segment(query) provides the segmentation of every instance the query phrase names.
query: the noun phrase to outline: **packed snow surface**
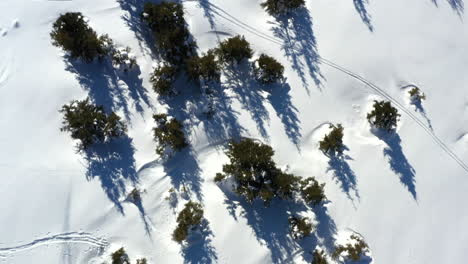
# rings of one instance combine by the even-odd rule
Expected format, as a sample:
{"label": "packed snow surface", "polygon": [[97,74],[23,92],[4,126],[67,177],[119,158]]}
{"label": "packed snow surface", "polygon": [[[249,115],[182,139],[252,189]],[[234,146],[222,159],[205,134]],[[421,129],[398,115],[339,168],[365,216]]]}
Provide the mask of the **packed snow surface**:
{"label": "packed snow surface", "polygon": [[[160,61],[147,28],[141,20],[142,0],[111,0],[35,1],[1,0],[0,5],[0,148],[0,200],[0,260],[4,263],[101,263],[109,260],[110,253],[123,246],[132,260],[145,256],[150,263],[299,263],[310,261],[310,252],[317,247],[330,248],[340,232],[351,230],[360,234],[369,246],[374,264],[468,263],[468,212],[464,202],[468,200],[468,118],[468,29],[463,0],[307,0],[305,9],[298,10],[287,19],[274,19],[260,7],[261,0],[216,0],[182,1],[187,22],[201,53],[215,46],[224,39],[241,33],[252,44],[256,57],[265,52],[285,65],[286,85],[265,89],[260,87],[241,66],[235,74],[225,71],[222,77],[222,88],[216,96],[215,115],[210,120],[202,114],[205,104],[200,95],[195,89],[181,80],[179,96],[169,102],[162,100],[152,91],[148,75]],[[259,203],[249,205],[214,183],[213,178],[227,160],[223,150],[230,138],[240,136],[254,138],[273,146],[276,164],[302,177],[315,176],[325,187],[329,203],[313,210],[315,229],[313,237],[300,242],[291,240],[287,225],[289,203],[274,201],[268,209]],[[69,59],[62,50],[52,45],[49,34],[57,17],[64,12],[81,12],[99,34],[107,34],[121,47],[130,47],[139,67],[125,74],[107,63],[86,63]],[[64,103],[89,97],[124,117],[129,126],[128,137],[95,147],[90,157],[77,152],[69,134],[60,132],[62,117],[58,111]],[[161,160],[155,153],[155,144],[152,138],[153,114],[165,112],[183,121],[191,146],[168,160]],[[182,247],[171,239],[177,214],[188,200],[200,201],[204,207],[207,224],[203,233],[195,234],[189,246]],[[391,100],[402,115],[396,135],[390,136],[372,131],[365,117],[374,100]],[[318,150],[318,142],[328,130],[331,123],[344,125],[345,160],[331,161]],[[418,108],[409,102],[408,87],[417,86],[427,97]],[[141,190],[142,203],[134,203],[126,197],[134,187]]]}

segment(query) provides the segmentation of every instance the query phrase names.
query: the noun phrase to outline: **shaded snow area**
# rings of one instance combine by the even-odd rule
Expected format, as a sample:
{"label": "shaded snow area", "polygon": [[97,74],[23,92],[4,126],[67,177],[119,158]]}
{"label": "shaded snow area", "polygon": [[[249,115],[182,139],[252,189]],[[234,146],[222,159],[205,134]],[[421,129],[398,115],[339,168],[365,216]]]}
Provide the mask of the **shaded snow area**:
{"label": "shaded snow area", "polygon": [[[163,100],[151,89],[150,74],[161,61],[150,30],[141,19],[144,0],[89,0],[51,1],[1,0],[0,5],[0,191],[0,263],[28,264],[33,263],[111,263],[110,254],[123,246],[132,262],[144,257],[151,263],[311,263],[313,249],[322,248],[330,257],[336,245],[350,243],[352,233],[369,245],[360,262],[346,262],[346,253],[329,263],[419,264],[441,263],[468,264],[468,211],[464,205],[468,198],[468,30],[463,0],[306,0],[306,6],[283,18],[273,18],[260,6],[261,0],[182,0],[189,29],[197,43],[199,54],[217,46],[220,41],[240,33],[251,43],[255,58],[264,53],[274,57],[285,66],[286,83],[263,87],[256,82],[248,68],[241,65],[223,70],[220,85],[208,103],[194,85],[180,79],[176,83],[179,93],[170,100]],[[260,202],[249,203],[212,179],[229,160],[224,152],[230,138],[252,137],[271,146],[275,152],[274,159],[278,166],[297,176],[314,178],[325,184],[326,204],[305,209],[296,207],[288,201],[273,200],[268,208]],[[93,145],[85,152],[78,153],[69,133],[61,132],[62,116],[59,111],[64,104],[87,97],[121,116],[128,126],[127,137]],[[50,34],[54,21],[64,12],[81,12],[98,35],[109,34],[125,64],[117,65],[109,61],[87,63],[72,59],[61,49],[52,45]],[[153,133],[155,113],[167,113],[181,121],[190,146],[163,159],[156,154]],[[201,202],[204,209],[204,220],[200,228],[192,232],[186,244],[180,245],[172,240],[178,214],[189,200]],[[366,118],[375,100],[391,101],[401,115],[396,132],[390,134],[373,131]],[[318,148],[319,142],[329,130],[329,124],[343,124],[345,150],[341,159],[327,157]],[[289,233],[288,218],[293,213],[305,214],[313,224],[312,235],[301,240],[293,239]],[[409,91],[416,86],[427,96],[419,105],[410,99]],[[211,119],[204,115],[208,104],[215,109]],[[129,194],[135,187],[142,200],[132,199]],[[131,66],[134,58],[138,67]]]}

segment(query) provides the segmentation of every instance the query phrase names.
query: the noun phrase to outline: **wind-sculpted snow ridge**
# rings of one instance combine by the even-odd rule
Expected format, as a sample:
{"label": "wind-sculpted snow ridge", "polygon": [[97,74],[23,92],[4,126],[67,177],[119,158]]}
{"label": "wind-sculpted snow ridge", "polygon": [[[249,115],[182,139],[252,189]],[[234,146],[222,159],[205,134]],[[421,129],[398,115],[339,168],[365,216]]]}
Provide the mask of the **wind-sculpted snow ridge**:
{"label": "wind-sculpted snow ridge", "polygon": [[[429,127],[402,104],[386,92],[381,88],[375,84],[356,73],[353,72],[317,54],[317,61],[329,66],[350,76],[361,82],[368,87],[391,102],[396,105],[396,107],[405,113],[427,133],[440,148],[464,170],[468,173],[468,165],[461,160]],[[261,38],[278,45],[283,45],[281,40],[262,32],[251,26],[243,22],[239,19],[231,15],[219,7],[206,1],[204,4],[209,6],[212,8],[213,14],[228,21],[237,26]],[[199,2],[195,0],[186,0],[186,2]]]}
{"label": "wind-sculpted snow ridge", "polygon": [[100,248],[104,248],[108,246],[109,242],[104,238],[94,236],[90,233],[82,232],[70,232],[48,236],[34,240],[32,242],[16,246],[10,247],[0,248],[0,257],[5,257],[24,251],[30,250],[38,247],[45,246],[52,244],[60,244],[64,243],[79,244],[86,244]]}

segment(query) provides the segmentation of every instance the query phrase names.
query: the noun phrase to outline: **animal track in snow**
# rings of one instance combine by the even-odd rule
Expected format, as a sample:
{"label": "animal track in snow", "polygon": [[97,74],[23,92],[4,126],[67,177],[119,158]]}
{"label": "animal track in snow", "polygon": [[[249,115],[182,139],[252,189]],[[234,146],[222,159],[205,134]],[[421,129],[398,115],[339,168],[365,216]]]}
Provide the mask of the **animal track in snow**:
{"label": "animal track in snow", "polygon": [[30,250],[42,246],[46,246],[52,244],[67,243],[82,244],[86,244],[97,247],[106,247],[110,244],[106,239],[93,236],[92,234],[84,232],[67,232],[69,233],[58,234],[41,238],[36,239],[29,243],[24,244],[10,247],[0,248],[0,257],[4,257],[15,254],[19,252]]}

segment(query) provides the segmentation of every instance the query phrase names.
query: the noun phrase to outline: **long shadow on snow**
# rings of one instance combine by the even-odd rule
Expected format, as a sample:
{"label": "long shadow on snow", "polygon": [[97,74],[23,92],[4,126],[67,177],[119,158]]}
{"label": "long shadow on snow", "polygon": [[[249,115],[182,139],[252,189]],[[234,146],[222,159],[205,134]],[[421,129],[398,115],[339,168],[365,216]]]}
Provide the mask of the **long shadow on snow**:
{"label": "long shadow on snow", "polygon": [[114,203],[118,210],[123,214],[123,208],[119,199],[126,194],[125,184],[129,181],[134,184],[138,181],[135,165],[134,154],[134,149],[131,138],[127,137],[123,137],[104,143],[97,143],[85,150],[85,159],[87,163],[87,167],[86,176],[89,181],[97,177],[101,181],[101,186],[110,200]]}
{"label": "long shadow on snow", "polygon": [[269,115],[263,103],[265,96],[262,95],[262,90],[253,73],[251,64],[243,60],[243,62],[234,66],[228,66],[225,72],[227,80],[226,82],[227,88],[229,88],[238,95],[238,99],[243,106],[250,114],[254,122],[256,123],[258,131],[263,138],[269,138],[265,125],[265,121],[269,121]]}
{"label": "long shadow on snow", "polygon": [[358,12],[363,22],[368,28],[372,33],[374,31],[373,26],[371,22],[371,17],[366,8],[366,5],[370,4],[368,0],[353,0],[356,11]]}
{"label": "long shadow on snow", "polygon": [[142,86],[142,80],[139,76],[141,72],[138,67],[127,73],[118,73],[107,59],[103,59],[101,62],[85,63],[79,60],[67,60],[66,70],[74,74],[76,78],[82,87],[87,90],[91,99],[95,104],[104,106],[106,110],[117,111],[121,110],[124,114],[126,121],[130,120],[130,112],[127,93],[134,100],[136,111],[142,114],[143,110],[141,101],[151,107],[146,89]]}
{"label": "long shadow on snow", "polygon": [[316,86],[320,89],[322,81],[324,78],[320,72],[319,65],[319,57],[317,47],[316,39],[312,28],[313,24],[309,12],[306,8],[301,8],[286,16],[277,17],[277,22],[273,24],[272,30],[275,36],[283,41],[282,48],[284,51],[286,56],[291,60],[293,69],[296,71],[308,93],[310,92],[308,86],[305,69],[308,71],[308,75],[312,78]]}
{"label": "long shadow on snow", "polygon": [[386,155],[389,159],[390,167],[399,177],[401,182],[408,190],[416,201],[417,197],[415,182],[415,171],[407,159],[403,152],[401,145],[401,139],[397,133],[387,133],[380,131],[372,132],[381,140],[387,144],[383,151],[385,157]]}
{"label": "long shadow on snow", "polygon": [[299,148],[300,139],[302,138],[300,123],[300,121],[297,115],[298,110],[292,103],[291,97],[289,93],[291,87],[286,83],[278,83],[269,86],[270,92],[268,99],[270,103],[274,109],[278,117],[280,118],[283,125],[286,133],[290,140]]}
{"label": "long shadow on snow", "polygon": [[338,156],[334,155],[330,155],[328,165],[327,172],[332,171],[335,179],[340,185],[342,190],[344,191],[350,200],[354,200],[354,197],[360,199],[359,193],[357,187],[357,180],[356,176],[354,172],[350,167],[347,161],[353,159],[347,155]]}
{"label": "long shadow on snow", "polygon": [[182,254],[185,260],[184,263],[206,263],[208,264],[213,263],[217,263],[218,257],[215,249],[212,244],[212,237],[214,236],[209,226],[208,220],[204,219],[200,227],[199,227],[190,234],[188,238],[189,245],[182,248]]}
{"label": "long shadow on snow", "polygon": [[262,202],[257,200],[251,204],[227,189],[221,188],[226,196],[225,203],[229,212],[234,219],[238,220],[237,212],[240,207],[240,217],[244,217],[254,233],[258,241],[269,249],[271,254],[271,263],[289,263],[298,254],[302,254],[305,260],[310,262],[312,257],[310,253],[319,244],[331,250],[334,244],[334,236],[336,233],[336,226],[334,222],[328,214],[326,208],[321,205],[314,208],[315,215],[318,222],[312,235],[301,240],[294,240],[290,234],[288,218],[301,212],[309,211],[311,209],[302,203],[289,200],[274,199],[267,208]]}
{"label": "long shadow on snow", "polygon": [[[422,116],[426,121],[428,125],[429,129],[433,131],[433,128],[432,123],[428,116],[427,117],[427,113],[422,104],[422,102],[421,100],[417,100],[413,102],[410,103],[413,105],[414,105],[415,109],[416,112],[420,112]],[[410,85],[406,85],[400,88],[402,90],[404,90],[408,88],[415,88],[419,89],[419,87],[413,84],[408,84]]]}
{"label": "long shadow on snow", "polygon": [[[453,10],[460,16],[464,13],[464,1],[462,0],[446,0]],[[436,5],[438,8],[438,0],[431,0],[435,6]]]}

